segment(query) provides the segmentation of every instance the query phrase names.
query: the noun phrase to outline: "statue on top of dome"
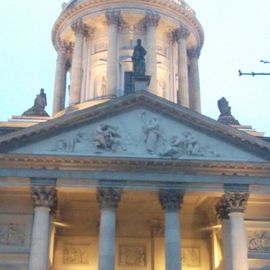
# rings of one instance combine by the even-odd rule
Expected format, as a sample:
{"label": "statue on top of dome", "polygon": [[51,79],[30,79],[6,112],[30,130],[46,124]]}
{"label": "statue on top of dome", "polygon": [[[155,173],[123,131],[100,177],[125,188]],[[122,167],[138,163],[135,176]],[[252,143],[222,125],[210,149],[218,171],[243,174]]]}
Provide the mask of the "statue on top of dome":
{"label": "statue on top of dome", "polygon": [[226,125],[240,125],[240,124],[234,117],[231,113],[231,106],[230,108],[229,103],[224,96],[222,98],[218,100],[218,107],[220,111],[220,115],[218,119],[218,121]]}
{"label": "statue on top of dome", "polygon": [[147,53],[143,46],[141,44],[141,39],[139,39],[137,40],[137,44],[134,48],[133,54],[132,57],[133,67],[133,71],[135,76],[138,75],[145,76],[146,70],[145,60],[145,56]]}

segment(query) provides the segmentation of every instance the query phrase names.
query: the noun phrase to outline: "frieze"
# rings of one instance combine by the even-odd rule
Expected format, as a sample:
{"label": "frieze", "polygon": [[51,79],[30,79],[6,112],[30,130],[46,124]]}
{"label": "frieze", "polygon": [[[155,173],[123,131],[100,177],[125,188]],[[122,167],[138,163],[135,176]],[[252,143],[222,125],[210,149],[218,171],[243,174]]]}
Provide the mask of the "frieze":
{"label": "frieze", "polygon": [[260,252],[264,253],[266,252],[270,252],[270,232],[266,231],[248,231],[248,246],[249,252]]}
{"label": "frieze", "polygon": [[3,246],[13,246],[22,247],[25,245],[26,237],[25,232],[26,228],[25,225],[21,224],[18,224],[11,223],[7,224],[1,224],[0,227],[0,245]]}
{"label": "frieze", "polygon": [[201,266],[200,249],[199,247],[183,247],[182,250],[182,262],[183,266],[190,267],[199,267]]}
{"label": "frieze", "polygon": [[89,247],[86,245],[65,245],[63,249],[63,264],[68,265],[86,265],[90,264],[90,256]]}
{"label": "frieze", "polygon": [[142,245],[120,245],[119,250],[119,266],[124,267],[146,267],[147,265],[147,260],[146,247]]}

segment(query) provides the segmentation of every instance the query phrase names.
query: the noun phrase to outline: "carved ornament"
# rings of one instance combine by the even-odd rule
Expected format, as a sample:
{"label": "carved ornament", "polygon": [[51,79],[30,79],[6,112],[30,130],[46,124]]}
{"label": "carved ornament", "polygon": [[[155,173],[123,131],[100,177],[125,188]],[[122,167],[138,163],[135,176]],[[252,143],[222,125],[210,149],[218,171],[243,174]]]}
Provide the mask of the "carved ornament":
{"label": "carved ornament", "polygon": [[201,265],[201,252],[199,247],[182,247],[182,262],[183,266],[188,267],[200,267]]}
{"label": "carved ornament", "polygon": [[108,25],[113,25],[120,26],[121,22],[121,15],[120,11],[119,11],[109,10],[111,11],[107,11],[105,15],[106,15],[106,21]]}
{"label": "carved ornament", "polygon": [[265,253],[265,252],[269,253],[270,251],[270,232],[268,231],[248,231],[247,236],[248,234],[248,250],[251,252],[256,252],[261,253],[259,252]]}
{"label": "carved ornament", "polygon": [[119,252],[119,266],[122,267],[146,267],[147,265],[147,261],[146,246],[140,245],[120,245]]}
{"label": "carved ornament", "polygon": [[148,12],[148,14],[147,12],[144,20],[145,24],[146,27],[157,27],[160,20],[160,15],[156,13]]}
{"label": "carved ornament", "polygon": [[11,223],[7,224],[0,224],[0,246],[16,246],[21,247],[25,245],[25,237],[26,239],[25,230],[25,225],[21,224],[18,224]]}
{"label": "carved ornament", "polygon": [[41,186],[35,186],[33,187],[32,188],[32,198],[34,202],[35,207],[47,207],[51,209],[52,211],[56,207],[57,201],[57,193],[55,187]]}
{"label": "carved ornament", "polygon": [[216,205],[215,208],[217,217],[222,220],[225,219],[229,219],[228,205],[227,201],[226,201],[223,196],[223,199],[222,197]]}
{"label": "carved ornament", "polygon": [[246,208],[249,195],[248,193],[236,192],[226,192],[224,195],[224,199],[228,207],[228,211],[229,213],[238,212],[244,212]]}
{"label": "carved ornament", "polygon": [[71,26],[72,30],[76,33],[74,34],[82,34],[83,36],[87,36],[93,32],[93,29],[89,27],[84,23],[83,22],[82,18],[78,19],[71,24]]}
{"label": "carved ornament", "polygon": [[198,59],[200,57],[201,49],[198,47],[194,48],[192,48],[188,50],[188,55],[190,58],[194,58]]}
{"label": "carved ornament", "polygon": [[97,199],[100,204],[102,208],[115,208],[117,207],[119,202],[120,202],[121,196],[121,191],[120,189],[106,188],[97,188]]}
{"label": "carved ornament", "polygon": [[159,198],[162,208],[167,211],[175,211],[180,209],[183,202],[184,194],[182,191],[174,190],[161,190],[159,194]]}
{"label": "carved ornament", "polygon": [[182,26],[175,30],[174,34],[176,42],[177,41],[179,41],[183,39],[187,39],[190,34],[190,32],[187,27],[186,27],[182,25]]}
{"label": "carved ornament", "polygon": [[89,246],[87,245],[73,245],[69,244],[71,245],[65,245],[63,249],[63,264],[68,265],[88,265],[90,262]]}

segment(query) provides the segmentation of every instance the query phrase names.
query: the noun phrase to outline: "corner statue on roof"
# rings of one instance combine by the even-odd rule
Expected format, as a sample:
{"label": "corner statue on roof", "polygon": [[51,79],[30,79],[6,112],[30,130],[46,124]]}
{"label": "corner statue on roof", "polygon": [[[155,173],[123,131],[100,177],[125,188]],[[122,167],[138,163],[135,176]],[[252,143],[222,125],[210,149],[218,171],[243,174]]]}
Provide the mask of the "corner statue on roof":
{"label": "corner statue on roof", "polygon": [[46,113],[45,108],[47,105],[47,99],[46,95],[44,91],[44,89],[41,89],[39,94],[36,97],[34,101],[34,105],[29,109],[22,114],[22,116],[49,116],[47,112]]}
{"label": "corner statue on roof", "polygon": [[220,111],[220,115],[218,119],[218,122],[220,122],[226,125],[240,125],[240,124],[231,113],[231,107],[229,106],[229,102],[225,99],[227,98],[222,97],[219,101],[218,99],[218,107]]}
{"label": "corner statue on roof", "polygon": [[133,69],[134,75],[142,75],[144,76],[146,72],[145,57],[145,56],[147,53],[143,46],[141,44],[141,39],[139,39],[137,40],[137,44],[134,48],[133,57],[132,55]]}

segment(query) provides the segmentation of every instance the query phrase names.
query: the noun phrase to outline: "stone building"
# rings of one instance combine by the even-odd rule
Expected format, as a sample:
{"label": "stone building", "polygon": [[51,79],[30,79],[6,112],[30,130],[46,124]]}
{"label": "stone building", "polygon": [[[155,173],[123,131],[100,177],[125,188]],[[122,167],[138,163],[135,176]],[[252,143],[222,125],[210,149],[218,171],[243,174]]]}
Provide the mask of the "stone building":
{"label": "stone building", "polygon": [[[198,60],[203,44],[204,34],[193,10],[184,0],[74,0],[63,5],[63,9],[53,28],[52,39],[58,54],[52,117],[36,115],[32,112],[43,111],[46,105],[44,92],[37,96],[34,106],[23,116],[14,117],[10,122],[0,124],[0,269],[61,270],[137,270],[248,270],[269,269],[270,261],[270,145],[259,133],[237,123],[233,126],[220,123],[201,114]],[[138,38],[146,49],[146,73],[152,77],[148,88],[125,96],[125,74],[132,71],[132,52]]]}

